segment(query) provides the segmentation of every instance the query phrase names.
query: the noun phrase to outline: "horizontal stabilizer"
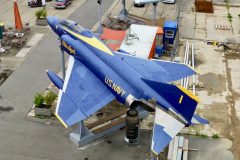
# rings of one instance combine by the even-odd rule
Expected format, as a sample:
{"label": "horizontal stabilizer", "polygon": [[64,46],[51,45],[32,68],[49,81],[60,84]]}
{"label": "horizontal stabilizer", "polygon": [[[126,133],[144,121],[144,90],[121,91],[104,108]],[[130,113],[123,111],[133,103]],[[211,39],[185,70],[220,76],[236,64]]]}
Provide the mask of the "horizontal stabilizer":
{"label": "horizontal stabilizer", "polygon": [[151,60],[138,58],[130,55],[118,53],[117,55],[124,61],[141,75],[142,75],[144,79],[161,82],[165,83],[179,80],[188,76],[190,76],[198,73],[189,66],[188,65],[179,63],[166,61],[156,60]]}
{"label": "horizontal stabilizer", "polygon": [[172,106],[162,106],[168,108],[172,108],[180,114],[190,123],[194,113],[197,105],[200,100],[199,99],[199,98],[186,89],[182,87],[165,83],[158,82],[142,79],[153,89],[164,99]]}
{"label": "horizontal stabilizer", "polygon": [[193,125],[204,124],[209,124],[209,121],[195,114],[192,118],[191,122],[192,122]]}
{"label": "horizontal stabilizer", "polygon": [[180,122],[168,114],[158,108],[156,108],[154,125],[152,141],[152,146],[151,148],[154,153],[158,155],[169,143],[180,131],[185,125]]}

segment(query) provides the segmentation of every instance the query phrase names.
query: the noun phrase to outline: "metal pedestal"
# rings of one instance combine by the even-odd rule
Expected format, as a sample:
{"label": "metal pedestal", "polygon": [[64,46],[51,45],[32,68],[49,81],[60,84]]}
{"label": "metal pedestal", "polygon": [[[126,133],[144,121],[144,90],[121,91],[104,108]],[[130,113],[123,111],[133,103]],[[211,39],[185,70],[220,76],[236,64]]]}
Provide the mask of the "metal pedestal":
{"label": "metal pedestal", "polygon": [[126,20],[125,19],[127,18],[128,14],[127,10],[126,9],[126,5],[125,0],[122,0],[123,9],[121,11],[118,16],[118,18]]}
{"label": "metal pedestal", "polygon": [[[125,126],[127,124],[124,122],[114,126],[111,128],[105,130],[96,134],[92,133],[83,123],[84,122],[80,122],[79,127],[71,133],[70,133],[69,137],[72,142],[78,147],[81,147],[92,142],[93,141],[98,139],[102,137],[104,137]],[[148,114],[148,112],[141,108],[138,108],[139,116],[140,119],[145,118]]]}

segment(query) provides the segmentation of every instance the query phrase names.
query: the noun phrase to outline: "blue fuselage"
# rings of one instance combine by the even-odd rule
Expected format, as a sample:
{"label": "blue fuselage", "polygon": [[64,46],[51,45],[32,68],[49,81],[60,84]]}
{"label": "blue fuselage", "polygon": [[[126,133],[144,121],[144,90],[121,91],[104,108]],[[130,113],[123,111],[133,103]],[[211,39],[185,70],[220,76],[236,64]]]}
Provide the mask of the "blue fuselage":
{"label": "blue fuselage", "polygon": [[70,27],[62,26],[55,20],[52,28],[58,35],[61,39],[61,45],[62,49],[66,51],[69,55],[73,56],[80,61],[96,75],[110,90],[116,97],[118,101],[124,104],[129,105],[135,100],[143,99],[147,100],[154,99],[160,105],[166,109],[169,107],[169,104],[156,92],[148,85],[141,79],[145,77],[143,77],[135,70],[130,66],[117,54],[112,51],[94,34],[88,30],[84,30],[80,33],[74,32],[72,29],[75,24],[70,25]]}

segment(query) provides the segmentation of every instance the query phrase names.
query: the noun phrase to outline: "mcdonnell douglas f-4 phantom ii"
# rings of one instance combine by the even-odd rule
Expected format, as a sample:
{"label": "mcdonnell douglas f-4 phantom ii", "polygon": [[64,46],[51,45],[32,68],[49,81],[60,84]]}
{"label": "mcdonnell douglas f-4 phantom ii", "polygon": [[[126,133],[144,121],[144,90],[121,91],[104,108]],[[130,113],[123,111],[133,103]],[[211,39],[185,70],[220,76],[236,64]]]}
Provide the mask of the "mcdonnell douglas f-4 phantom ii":
{"label": "mcdonnell douglas f-4 phantom ii", "polygon": [[[185,126],[196,124],[208,123],[208,121],[194,114],[199,98],[184,88],[169,83],[197,73],[188,65],[152,59],[152,60],[141,59],[130,55],[112,51],[92,32],[82,27],[75,22],[68,20],[62,20],[55,17],[47,17],[48,22],[53,31],[60,37],[61,43],[61,48],[70,55],[65,79],[63,80],[51,71],[47,71],[48,76],[59,90],[59,96],[56,111],[57,117],[66,128],[84,120],[114,99],[116,99],[123,104],[130,108],[140,105],[155,109],[155,119],[152,140],[152,144],[151,148],[154,153],[159,154],[163,149],[180,130]],[[149,102],[154,99],[154,104]]]}

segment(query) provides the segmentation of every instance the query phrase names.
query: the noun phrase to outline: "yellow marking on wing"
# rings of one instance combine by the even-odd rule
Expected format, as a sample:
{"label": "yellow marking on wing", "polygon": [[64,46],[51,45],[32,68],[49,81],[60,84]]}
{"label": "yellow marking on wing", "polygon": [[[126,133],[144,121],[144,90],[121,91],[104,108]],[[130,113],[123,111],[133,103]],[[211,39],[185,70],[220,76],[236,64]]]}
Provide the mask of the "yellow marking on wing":
{"label": "yellow marking on wing", "polygon": [[186,88],[179,86],[176,85],[177,87],[191,98],[198,102],[200,102],[200,99],[195,95],[191,92],[186,89]]}
{"label": "yellow marking on wing", "polygon": [[183,99],[183,95],[182,94],[179,100],[179,104],[181,104]]}
{"label": "yellow marking on wing", "polygon": [[110,55],[114,56],[112,52],[108,47],[95,37],[94,36],[91,38],[86,37],[78,34],[72,31],[65,28],[64,29],[76,37],[92,46]]}
{"label": "yellow marking on wing", "polygon": [[69,128],[68,127],[66,124],[56,112],[55,115],[58,119],[63,125],[65,128]]}
{"label": "yellow marking on wing", "polygon": [[152,151],[155,155],[159,155],[158,154],[153,148]]}

